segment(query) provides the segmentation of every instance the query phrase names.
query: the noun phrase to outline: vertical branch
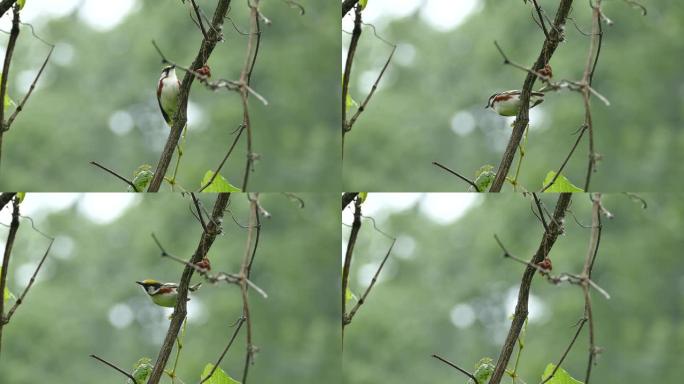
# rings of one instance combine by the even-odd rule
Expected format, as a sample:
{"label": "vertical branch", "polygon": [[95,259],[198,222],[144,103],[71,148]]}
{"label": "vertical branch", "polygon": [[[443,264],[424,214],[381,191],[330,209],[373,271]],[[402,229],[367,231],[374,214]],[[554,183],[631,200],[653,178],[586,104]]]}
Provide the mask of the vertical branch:
{"label": "vertical branch", "polygon": [[18,6],[14,6],[13,11],[12,28],[11,28],[9,40],[6,51],[2,71],[2,77],[0,81],[0,161],[2,154],[2,147],[3,137],[8,128],[5,122],[5,99],[7,91],[7,85],[9,77],[10,66],[13,53],[20,30],[19,27],[20,19]]}
{"label": "vertical branch", "polygon": [[585,111],[585,126],[587,127],[589,139],[589,159],[585,181],[584,190],[588,192],[592,173],[595,172],[598,156],[595,151],[593,129],[593,124],[590,104],[591,88],[594,73],[598,62],[602,40],[601,13],[601,0],[596,0],[595,5],[592,5],[592,32],[590,46],[581,83],[582,87],[581,91],[582,93]]}
{"label": "vertical branch", "polygon": [[537,270],[534,266],[546,258],[554,244],[558,236],[562,231],[562,223],[571,200],[572,193],[560,193],[552,219],[548,225],[548,230],[545,231],[537,251],[528,265],[523,275],[513,319],[512,323],[498,359],[493,373],[488,384],[499,384],[504,374],[515,345],[528,314],[528,303],[531,283],[535,273]]}
{"label": "vertical branch", "polygon": [[589,280],[591,276],[594,263],[598,250],[602,230],[601,217],[601,195],[597,193],[592,196],[593,207],[592,205],[592,219],[591,236],[586,256],[582,273],[582,286],[585,302],[585,314],[589,327],[589,354],[584,384],[589,384],[592,369],[595,357],[599,351],[595,344],[595,337],[592,308],[591,303]]}
{"label": "vertical branch", "polygon": [[14,241],[19,227],[19,201],[15,198],[12,202],[13,206],[12,213],[12,218],[7,239],[5,246],[2,264],[2,268],[0,274],[0,351],[1,353],[2,339],[2,334],[4,326],[8,321],[4,313],[4,291],[6,286],[9,263]]}
{"label": "vertical branch", "polygon": [[185,319],[187,312],[186,304],[189,286],[190,281],[195,270],[193,265],[202,260],[206,256],[216,237],[222,231],[221,224],[223,215],[230,198],[230,193],[219,193],[215,202],[210,221],[207,224],[206,228],[203,232],[198,245],[188,264],[184,269],[178,288],[178,297],[167,333],[154,366],[153,370],[148,380],[147,384],[158,384],[165,368],[182,324]]}
{"label": "vertical branch", "polygon": [[191,70],[186,72],[180,86],[178,110],[173,118],[173,124],[161,156],[155,169],[153,177],[148,188],[148,192],[158,192],[160,188],[184,128],[187,122],[187,107],[191,86],[194,80],[196,71],[205,65],[216,45],[222,38],[221,32],[225,17],[230,7],[231,0],[219,0],[212,19],[211,27],[202,42],[199,51],[190,68]]}
{"label": "vertical branch", "polygon": [[253,144],[251,123],[248,106],[249,88],[252,72],[256,62],[261,38],[261,33],[259,19],[259,0],[248,0],[248,4],[250,8],[250,30],[247,45],[245,60],[241,73],[239,82],[243,111],[243,126],[246,131],[247,143],[247,158],[242,186],[242,191],[246,192],[250,173],[253,167],[253,163],[256,156],[252,148]]}
{"label": "vertical branch", "polygon": [[361,202],[357,196],[355,203],[354,218],[346,250],[342,274],[341,309],[342,341],[344,336],[344,328],[347,322],[346,319],[347,316],[346,311],[346,293],[348,286],[351,263],[356,240],[361,226]]}
{"label": "vertical branch", "polygon": [[537,77],[537,72],[543,68],[548,63],[559,44],[563,38],[562,34],[563,28],[572,6],[573,0],[561,0],[557,11],[553,25],[545,40],[541,51],[532,69],[527,75],[521,93],[520,109],[517,114],[512,133],[505,151],[496,173],[496,176],[490,188],[490,192],[500,192],[505,181],[526,128],[529,122],[529,102],[532,90]]}
{"label": "vertical branch", "polygon": [[250,211],[247,236],[244,254],[240,272],[240,285],[243,304],[243,317],[246,322],[246,353],[243,374],[241,383],[246,384],[250,364],[251,364],[255,350],[252,338],[252,325],[248,297],[248,280],[253,258],[256,251],[256,242],[252,240],[255,236],[255,231],[258,227],[258,193],[253,197],[248,197],[250,202]]}
{"label": "vertical branch", "polygon": [[354,28],[353,29],[350,44],[347,53],[342,82],[342,124],[342,157],[344,153],[344,138],[347,131],[349,130],[346,111],[348,106],[346,105],[349,91],[349,85],[354,57],[358,44],[362,30],[361,27],[362,20],[361,15],[361,10],[358,5],[355,10]]}

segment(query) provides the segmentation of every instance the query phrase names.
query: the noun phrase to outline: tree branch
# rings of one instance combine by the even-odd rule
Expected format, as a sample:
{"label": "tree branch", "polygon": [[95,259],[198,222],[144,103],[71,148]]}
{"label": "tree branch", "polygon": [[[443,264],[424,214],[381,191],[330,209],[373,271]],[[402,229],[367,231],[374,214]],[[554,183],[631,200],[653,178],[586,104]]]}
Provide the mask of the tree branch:
{"label": "tree branch", "polygon": [[[173,118],[173,125],[149,186],[147,192],[158,192],[179,141],[183,129],[187,122],[187,105],[192,83],[196,76],[191,72],[186,72],[180,87],[178,110]],[[230,8],[231,0],[219,0],[212,19],[211,27],[202,42],[201,46],[195,59],[190,67],[192,71],[196,71],[204,66],[208,60],[216,45],[222,38],[221,32],[225,17]]]}
{"label": "tree branch", "polygon": [[[497,171],[496,175],[489,192],[500,192],[523,136],[523,134],[529,122],[529,102],[532,90],[537,77],[536,73],[528,73],[522,89],[520,105],[521,105],[515,120],[512,134]],[[549,36],[545,40],[541,51],[532,69],[533,72],[537,72],[542,69],[549,61],[554,52],[563,38],[562,33],[563,27],[570,11],[573,1],[571,0],[561,0],[554,21],[553,26],[549,32]]]}
{"label": "tree branch", "polygon": [[2,264],[2,268],[0,272],[0,352],[1,352],[3,328],[8,321],[4,314],[4,292],[6,285],[10,258],[13,246],[20,223],[19,220],[19,203],[16,198],[12,201],[13,207],[12,214],[12,218],[7,239],[5,246]]}
{"label": "tree branch", "polygon": [[[158,384],[160,380],[176,339],[187,313],[186,304],[190,280],[195,269],[189,265],[184,268],[178,289],[178,297],[167,333],[147,384]],[[202,260],[207,254],[217,235],[221,233],[222,229],[220,224],[225,210],[228,204],[230,197],[230,193],[219,193],[215,202],[210,221],[207,225],[207,230],[203,232],[198,245],[193,255],[190,260],[190,263],[194,264]]]}
{"label": "tree branch", "polygon": [[344,328],[346,324],[346,292],[348,288],[349,276],[354,248],[361,225],[361,201],[357,198],[355,202],[354,220],[352,226],[345,255],[342,276],[341,304],[342,314],[341,322],[342,330],[342,342],[344,335]]}
{"label": "tree branch", "polygon": [[[12,26],[3,64],[2,75],[0,82],[0,161],[2,156],[2,149],[3,137],[8,128],[5,122],[5,101],[11,61],[13,53],[20,30],[19,27],[20,19],[18,6],[13,7],[13,13]],[[0,6],[0,11],[2,11],[2,16],[7,9],[3,9],[4,5],[4,1]]]}
{"label": "tree branch", "polygon": [[[519,291],[518,298],[512,323],[498,359],[493,373],[488,384],[499,384],[502,378],[511,356],[515,345],[528,314],[528,304],[530,287],[535,273],[537,269],[528,264],[523,275]],[[554,213],[553,218],[550,222],[548,231],[545,230],[542,239],[538,248],[530,263],[531,264],[537,264],[547,257],[557,238],[562,231],[562,223],[571,200],[572,193],[561,193],[558,199]]]}

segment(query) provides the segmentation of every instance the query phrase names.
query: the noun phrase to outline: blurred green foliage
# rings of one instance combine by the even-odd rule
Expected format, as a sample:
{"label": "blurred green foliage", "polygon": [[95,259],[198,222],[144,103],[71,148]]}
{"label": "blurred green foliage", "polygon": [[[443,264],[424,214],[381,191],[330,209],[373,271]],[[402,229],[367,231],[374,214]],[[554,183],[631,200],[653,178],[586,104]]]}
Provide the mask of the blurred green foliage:
{"label": "blurred green foliage", "polygon": [[[38,229],[58,237],[36,283],[3,332],[3,343],[0,358],[0,383],[24,384],[40,382],[61,383],[124,383],[126,377],[88,356],[95,354],[131,372],[138,358],[149,357],[155,361],[169,322],[167,310],[154,305],[135,281],[150,278],[166,281],[179,281],[183,268],[181,264],[160,257],[160,252],[150,236],[154,232],[168,252],[187,259],[198,245],[202,227],[190,213],[191,199],[177,194],[138,196],[120,218],[108,224],[95,224],[82,214],[80,202],[53,214],[33,214]],[[306,205],[303,209],[282,194],[262,194],[260,200],[273,217],[261,220],[262,228],[251,280],[269,294],[266,300],[251,290],[250,297],[254,343],[259,349],[249,375],[251,383],[336,383],[339,379],[340,351],[339,311],[338,288],[332,283],[339,278],[339,265],[331,255],[339,252],[339,199],[336,195],[300,194]],[[242,312],[241,294],[238,286],[205,284],[190,296],[188,325],[177,373],[185,383],[197,383],[207,362],[214,364],[227,343]],[[244,194],[233,194],[223,222],[224,231],[209,252],[213,271],[238,272],[243,256],[247,230],[236,224],[247,225],[249,204]],[[9,286],[15,294],[24,288],[18,276],[25,276],[43,254],[48,241],[33,230],[25,218],[18,234],[9,271]],[[220,366],[233,377],[240,380],[244,364],[245,325]],[[208,211],[212,207],[215,195],[202,195],[201,199]],[[54,195],[27,194],[25,203],[32,199],[50,200]],[[7,228],[0,227],[0,249],[7,235]],[[116,328],[111,317],[124,324]],[[201,280],[195,275],[193,284]]]}
{"label": "blurred green foliage", "polygon": [[[344,190],[415,191],[418,184],[420,191],[465,191],[469,185],[430,163],[437,160],[473,180],[477,169],[486,164],[498,165],[510,135],[510,121],[483,108],[489,96],[499,91],[521,89],[526,73],[506,64],[492,42],[497,40],[511,60],[530,67],[539,54],[544,36],[532,19],[530,2],[483,0],[481,9],[470,15],[461,26],[445,32],[436,30],[415,12],[403,18],[384,19],[375,22],[378,34],[399,46],[396,54],[375,95],[345,140]],[[605,14],[615,23],[604,27],[603,44],[593,86],[611,101],[610,108],[592,97],[596,149],[603,157],[590,188],[601,191],[677,191],[681,186],[681,154],[684,147],[684,111],[682,59],[684,6],[681,1],[669,0],[643,3],[648,7],[647,17],[622,0],[603,1]],[[519,181],[528,189],[541,189],[545,173],[556,171],[571,148],[584,118],[582,99],[577,92],[563,91],[549,94],[542,105],[535,108],[532,119],[526,154]],[[551,59],[555,79],[581,79],[590,39],[581,34],[573,23],[586,32],[591,31],[590,10],[588,2],[575,2],[565,33],[566,39]],[[374,36],[370,28],[366,26],[357,50],[350,86],[351,97],[361,101],[389,54],[390,48]],[[588,158],[588,140],[585,136],[563,174],[576,185],[583,188]],[[558,2],[539,2],[549,16],[553,18]],[[350,35],[342,34],[344,45],[348,45]],[[364,13],[378,4],[370,2]]]}
{"label": "blurred green foliage", "polygon": [[[94,160],[131,179],[136,168],[143,164],[156,165],[168,133],[156,100],[156,87],[162,65],[151,41],[155,40],[169,60],[188,67],[197,53],[203,35],[189,17],[190,3],[183,4],[179,0],[139,1],[139,9],[130,14],[118,27],[106,32],[93,31],[75,13],[40,24],[35,30],[42,38],[57,45],[54,55],[31,98],[4,140],[0,186],[2,190],[53,191],[125,191],[127,186],[119,180],[88,163]],[[302,0],[307,13],[301,17],[298,10],[281,1],[263,1],[260,10],[272,21],[272,25],[264,25],[258,59],[252,78],[252,88],[269,101],[268,107],[251,97],[250,107],[253,129],[254,151],[261,155],[249,184],[249,190],[270,191],[294,190],[329,191],[340,189],[339,172],[330,172],[340,168],[339,153],[339,90],[339,6],[333,2]],[[201,119],[190,126],[178,180],[187,189],[198,189],[206,171],[217,167],[233,140],[235,131],[242,122],[242,107],[238,93],[224,90],[213,92],[195,82],[190,95],[191,113],[199,109]],[[224,28],[224,41],[217,46],[209,61],[214,79],[238,79],[244,62],[249,22],[247,4],[234,1]],[[25,93],[17,89],[17,76],[25,70],[38,69],[49,49],[32,35],[26,26],[19,38],[13,60],[9,92],[17,100]],[[244,134],[221,174],[235,185],[241,184],[246,160],[246,138]],[[108,127],[115,112],[126,112],[134,122],[131,130],[117,135]],[[210,18],[216,1],[198,3]],[[67,56],[73,52],[73,59],[69,62],[54,59]]]}
{"label": "blurred green foliage", "polygon": [[[492,235],[497,234],[511,253],[528,260],[539,245],[544,228],[530,210],[534,204],[530,195],[481,195],[461,219],[453,223],[438,224],[422,213],[422,202],[401,211],[386,209],[373,214],[380,229],[399,239],[377,283],[351,324],[345,329],[343,363],[346,382],[355,384],[386,383],[465,383],[468,377],[430,356],[436,353],[473,372],[476,363],[484,356],[497,357],[508,329],[524,267],[514,261],[504,259]],[[649,205],[646,210],[623,194],[603,196],[604,205],[615,217],[611,221],[604,218],[600,247],[592,279],[611,294],[610,301],[593,291],[592,296],[597,345],[603,348],[592,373],[592,382],[606,384],[659,382],[675,384],[680,382],[679,362],[684,351],[684,261],[681,256],[684,207],[681,195],[643,195]],[[581,287],[564,284],[555,286],[535,275],[531,289],[531,313],[518,372],[527,383],[537,383],[549,362],[556,364],[575,333],[578,320],[583,316],[584,302]],[[550,253],[555,273],[581,271],[588,245],[590,229],[578,226],[591,224],[591,203],[587,194],[574,194],[569,213],[565,220],[565,229]],[[365,219],[357,240],[349,287],[355,292],[362,292],[366,285],[363,277],[380,262],[390,241],[373,230],[369,221]],[[588,357],[588,329],[587,325],[562,366],[575,378],[583,381]],[[540,197],[550,211],[555,207],[556,196],[544,195]],[[382,197],[371,193],[365,204]],[[349,228],[343,227],[343,240],[348,238]]]}

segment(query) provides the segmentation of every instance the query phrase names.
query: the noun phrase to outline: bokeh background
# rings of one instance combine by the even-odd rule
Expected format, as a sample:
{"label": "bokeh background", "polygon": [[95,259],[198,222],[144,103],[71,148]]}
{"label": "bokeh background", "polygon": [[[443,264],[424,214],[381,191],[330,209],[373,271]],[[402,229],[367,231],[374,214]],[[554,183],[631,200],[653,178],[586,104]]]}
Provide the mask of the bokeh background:
{"label": "bokeh background", "polygon": [[[27,1],[21,19],[32,24],[36,34],[57,47],[27,106],[4,139],[0,189],[38,191],[125,191],[127,185],[88,163],[95,160],[130,178],[139,165],[157,163],[168,134],[156,100],[156,85],[163,65],[150,41],[155,40],[169,59],[186,66],[193,61],[203,36],[190,18],[190,3],[177,0],[119,0],[115,1],[87,0]],[[320,191],[340,190],[339,93],[331,91],[339,88],[339,6],[333,2],[302,0],[306,15],[282,1],[263,1],[260,9],[273,23],[269,26],[264,25],[259,57],[253,75],[252,87],[269,101],[268,107],[251,97],[250,111],[253,122],[254,151],[261,155],[249,184],[250,190],[269,191],[297,190]],[[195,83],[190,95],[188,136],[178,180],[185,189],[198,189],[206,171],[217,167],[234,138],[233,133],[242,121],[241,102],[238,93],[226,91],[213,92]],[[248,10],[244,1],[234,1],[224,28],[224,42],[219,44],[209,60],[214,78],[238,79],[244,61],[247,38],[235,30],[232,23],[243,33],[249,30]],[[31,36],[30,28],[24,27],[18,41],[12,64],[9,94],[18,102],[26,91],[48,52],[48,47]],[[222,173],[233,184],[240,186],[246,159],[244,134]],[[198,1],[199,5],[210,18],[217,1]],[[0,29],[10,30],[11,12],[0,20]],[[8,37],[3,37],[1,44],[6,47]]]}
{"label": "bokeh background", "polygon": [[[191,199],[177,194],[138,196],[131,194],[29,194],[22,204],[22,214],[33,218],[37,229],[56,237],[53,248],[26,299],[4,330],[0,369],[0,382],[17,384],[41,382],[60,383],[124,383],[125,377],[88,356],[94,353],[129,370],[141,356],[156,358],[168,325],[171,310],[155,306],[135,281],[151,277],[164,281],[179,281],[183,268],[181,264],[163,258],[149,235],[154,231],[168,252],[187,259],[194,252],[201,234],[201,226],[190,213]],[[331,283],[339,278],[339,266],[332,255],[339,251],[339,197],[332,195],[299,194],[306,204],[303,209],[282,194],[262,194],[260,200],[273,217],[263,220],[259,247],[252,272],[252,281],[270,294],[266,300],[251,290],[250,296],[254,341],[259,349],[249,375],[249,382],[260,383],[290,382],[307,383],[338,382],[340,362],[339,310],[338,287]],[[191,296],[187,329],[178,370],[179,377],[186,383],[197,383],[205,363],[214,363],[225,346],[242,311],[241,292],[236,285],[205,285]],[[224,221],[224,232],[214,244],[209,253],[214,271],[238,272],[243,254],[247,231],[233,221],[246,225],[248,220],[248,202],[245,195],[233,194]],[[23,219],[16,241],[9,271],[9,288],[18,296],[29,278],[49,241],[31,229],[29,219]],[[220,366],[239,381],[244,363],[244,328]],[[0,228],[0,249],[4,249],[8,229]],[[215,196],[202,196],[202,203],[211,210]],[[0,222],[9,223],[9,207],[0,212]]]}
{"label": "bokeh background", "polygon": [[[531,2],[480,0],[370,0],[363,13],[364,21],[374,25],[379,35],[397,45],[397,51],[373,99],[345,139],[344,172],[344,190],[415,191],[418,184],[421,191],[465,191],[469,186],[430,163],[438,161],[471,178],[480,166],[487,164],[498,166],[509,137],[512,118],[503,118],[484,108],[490,95],[500,91],[521,88],[526,74],[518,69],[505,65],[493,42],[498,41],[512,61],[529,66],[535,61],[543,42],[543,33],[532,20]],[[646,17],[622,0],[603,1],[605,15],[615,23],[605,27],[600,60],[594,78],[594,87],[611,101],[610,108],[592,98],[597,152],[604,156],[590,186],[593,191],[677,191],[681,185],[681,154],[684,143],[682,128],[684,104],[684,80],[680,64],[684,47],[682,40],[684,9],[681,2],[672,0],[641,2],[649,9]],[[531,129],[520,180],[528,189],[540,189],[546,173],[559,167],[576,139],[575,133],[584,121],[581,95],[566,91],[548,94],[545,102],[531,111]],[[590,39],[578,32],[573,23],[586,32],[591,32],[590,9],[587,2],[575,2],[565,33],[566,39],[551,59],[555,79],[581,79]],[[390,47],[375,37],[367,26],[357,49],[350,88],[352,97],[362,101],[390,53]],[[583,186],[588,158],[588,144],[586,136],[563,173],[576,185]],[[541,2],[541,7],[553,18],[558,2]],[[343,30],[351,33],[353,16],[351,12],[343,21]],[[344,57],[351,36],[342,33]]]}
{"label": "bokeh background", "polygon": [[[504,258],[492,235],[497,234],[512,254],[528,260],[539,245],[544,228],[531,212],[532,198],[514,194],[483,196],[459,194],[371,194],[362,207],[364,215],[373,217],[380,229],[398,238],[397,244],[370,295],[344,333],[343,367],[346,383],[465,383],[468,378],[430,356],[436,352],[472,372],[479,359],[486,356],[496,359],[509,327],[524,266]],[[600,247],[592,279],[611,294],[610,301],[592,291],[597,346],[605,348],[592,374],[592,382],[607,384],[650,382],[679,384],[681,378],[678,368],[684,345],[684,264],[681,255],[684,208],[681,195],[642,195],[648,205],[646,209],[624,194],[603,195],[604,205],[615,217],[604,221]],[[554,286],[535,275],[531,289],[529,322],[519,372],[526,383],[538,383],[547,363],[557,362],[577,329],[573,327],[583,315],[583,294],[578,286],[564,285]],[[565,234],[560,237],[550,253],[555,273],[581,271],[588,244],[590,230],[577,224],[590,225],[591,203],[587,194],[575,194],[565,224]],[[350,282],[353,293],[361,295],[390,244],[390,240],[373,230],[367,218],[362,225],[355,251]],[[586,327],[563,365],[576,379],[584,380],[588,347]],[[551,211],[555,206],[556,196],[543,196],[542,200]],[[346,209],[342,221],[351,224],[351,209]],[[343,242],[347,242],[349,227],[342,226]]]}

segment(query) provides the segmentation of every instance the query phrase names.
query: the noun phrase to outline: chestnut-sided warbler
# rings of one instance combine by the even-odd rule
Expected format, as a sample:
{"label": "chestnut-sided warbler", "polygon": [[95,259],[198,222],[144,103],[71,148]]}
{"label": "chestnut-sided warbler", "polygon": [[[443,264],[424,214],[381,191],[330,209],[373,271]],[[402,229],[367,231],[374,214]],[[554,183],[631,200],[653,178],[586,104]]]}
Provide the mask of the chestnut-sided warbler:
{"label": "chestnut-sided warbler", "polygon": [[163,68],[158,84],[157,91],[157,98],[163,116],[167,124],[170,126],[172,125],[172,120],[178,108],[180,87],[181,84],[176,75],[175,66],[171,65]]}
{"label": "chestnut-sided warbler", "polygon": [[[520,101],[521,91],[517,90],[509,90],[492,95],[489,99],[486,108],[491,108],[500,115],[505,116],[516,116],[520,108]],[[544,93],[540,92],[536,92],[532,91],[530,98],[530,109],[543,102]]]}
{"label": "chestnut-sided warbler", "polygon": [[[155,304],[165,307],[175,307],[178,295],[178,284],[174,283],[162,283],[156,280],[151,279],[147,279],[142,281],[136,281],[136,283],[142,286]],[[195,291],[201,286],[201,282],[197,284],[189,287],[189,291]]]}

